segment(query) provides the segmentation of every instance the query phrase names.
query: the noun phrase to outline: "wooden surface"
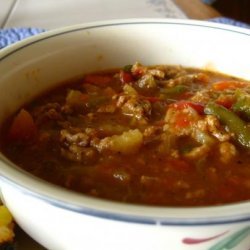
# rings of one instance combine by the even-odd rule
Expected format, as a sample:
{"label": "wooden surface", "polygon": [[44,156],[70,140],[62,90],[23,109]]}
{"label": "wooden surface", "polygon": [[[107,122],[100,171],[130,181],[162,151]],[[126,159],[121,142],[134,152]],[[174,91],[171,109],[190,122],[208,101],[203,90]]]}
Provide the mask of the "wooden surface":
{"label": "wooden surface", "polygon": [[200,0],[174,0],[177,5],[185,12],[188,17],[192,19],[196,19],[203,20],[212,18],[217,17],[222,15],[216,10],[210,6],[206,4],[202,3],[202,1]]}

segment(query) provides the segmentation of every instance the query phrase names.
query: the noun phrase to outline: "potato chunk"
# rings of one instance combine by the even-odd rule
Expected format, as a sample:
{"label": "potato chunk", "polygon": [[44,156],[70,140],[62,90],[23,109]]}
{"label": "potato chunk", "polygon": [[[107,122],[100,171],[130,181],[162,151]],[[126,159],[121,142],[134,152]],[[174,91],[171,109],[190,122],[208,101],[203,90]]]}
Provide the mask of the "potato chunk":
{"label": "potato chunk", "polygon": [[143,142],[143,136],[141,132],[137,129],[133,129],[135,130],[129,130],[124,132],[120,135],[114,135],[110,137],[107,137],[101,140],[100,141],[97,146],[98,151],[108,151],[125,154],[132,154],[138,151],[138,150],[141,146]]}
{"label": "potato chunk", "polygon": [[0,204],[0,245],[4,243],[13,241],[14,235],[13,228],[14,226],[13,219],[10,213],[6,207]]}

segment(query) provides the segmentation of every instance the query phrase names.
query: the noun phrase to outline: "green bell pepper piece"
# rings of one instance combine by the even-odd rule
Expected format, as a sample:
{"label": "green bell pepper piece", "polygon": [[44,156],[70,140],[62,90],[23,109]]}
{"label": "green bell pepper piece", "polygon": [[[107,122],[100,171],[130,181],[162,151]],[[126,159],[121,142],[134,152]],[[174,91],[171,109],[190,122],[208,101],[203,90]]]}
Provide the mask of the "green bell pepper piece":
{"label": "green bell pepper piece", "polygon": [[241,119],[234,113],[222,106],[212,102],[207,104],[204,110],[204,113],[207,114],[216,116],[223,124],[227,126],[228,130],[235,135],[235,137],[238,142],[238,143],[247,148],[250,148],[250,128],[249,128],[247,123]]}

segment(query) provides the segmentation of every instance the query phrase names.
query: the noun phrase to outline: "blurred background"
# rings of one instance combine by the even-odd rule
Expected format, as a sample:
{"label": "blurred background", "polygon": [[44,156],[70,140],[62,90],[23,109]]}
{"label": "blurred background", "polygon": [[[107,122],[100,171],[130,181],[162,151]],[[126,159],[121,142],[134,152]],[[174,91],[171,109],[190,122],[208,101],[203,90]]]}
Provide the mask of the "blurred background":
{"label": "blurred background", "polygon": [[215,0],[212,6],[220,12],[223,16],[227,16],[235,19],[236,20],[242,21],[248,23],[249,25],[250,21],[250,12],[249,14],[250,6],[250,1],[248,0],[217,0],[216,2]]}
{"label": "blurred background", "polygon": [[250,0],[135,0],[48,0],[39,1],[35,0],[0,0],[0,28],[19,27],[35,27],[39,28],[50,29],[82,22],[116,18],[154,17],[184,18],[201,19],[208,19],[222,16],[235,19],[235,20],[250,23],[250,17],[249,13],[250,5]]}

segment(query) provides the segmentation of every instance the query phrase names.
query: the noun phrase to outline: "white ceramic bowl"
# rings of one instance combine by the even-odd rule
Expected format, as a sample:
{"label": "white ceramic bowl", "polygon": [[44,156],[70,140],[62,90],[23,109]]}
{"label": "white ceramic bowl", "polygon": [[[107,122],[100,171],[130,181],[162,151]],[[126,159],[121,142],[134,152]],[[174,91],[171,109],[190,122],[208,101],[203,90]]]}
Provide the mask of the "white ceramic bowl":
{"label": "white ceramic bowl", "polygon": [[[147,65],[158,64],[176,64],[213,69],[250,80],[250,30],[206,22],[160,19],[148,20],[122,20],[99,22],[79,25],[48,32],[23,41],[0,51],[0,123],[11,113],[28,100],[39,93],[63,81],[90,71],[122,66],[137,61]],[[3,199],[20,226],[37,241],[49,249],[77,249],[139,250],[168,250],[208,249],[212,250],[231,249],[244,250],[249,249],[250,241],[250,202],[245,202],[224,206],[193,208],[179,208],[153,207],[125,204],[96,199],[68,191],[45,182],[24,172],[1,156],[0,167],[0,184]]]}

